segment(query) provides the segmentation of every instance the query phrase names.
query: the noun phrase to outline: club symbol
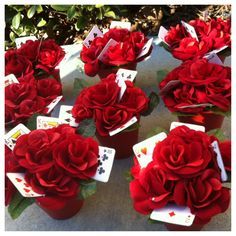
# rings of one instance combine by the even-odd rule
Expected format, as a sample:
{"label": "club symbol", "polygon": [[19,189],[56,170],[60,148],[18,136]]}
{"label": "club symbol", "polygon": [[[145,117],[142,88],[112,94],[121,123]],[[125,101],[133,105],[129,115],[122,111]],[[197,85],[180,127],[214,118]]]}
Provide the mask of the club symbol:
{"label": "club symbol", "polygon": [[104,161],[108,159],[108,157],[105,153],[102,158],[103,162]]}
{"label": "club symbol", "polygon": [[88,41],[89,45],[92,43],[92,40],[90,40]]}
{"label": "club symbol", "polygon": [[100,167],[98,171],[99,174],[105,173],[105,171],[103,167]]}
{"label": "club symbol", "polygon": [[97,33],[92,34],[94,35],[94,38],[97,37]]}
{"label": "club symbol", "polygon": [[100,160],[98,160],[98,166],[102,165],[102,161]]}

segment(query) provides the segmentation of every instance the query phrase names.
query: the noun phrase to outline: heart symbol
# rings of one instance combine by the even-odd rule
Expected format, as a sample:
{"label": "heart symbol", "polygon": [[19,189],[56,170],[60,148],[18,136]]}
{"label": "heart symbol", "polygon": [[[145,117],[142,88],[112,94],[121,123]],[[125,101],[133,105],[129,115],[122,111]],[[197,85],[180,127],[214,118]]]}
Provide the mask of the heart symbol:
{"label": "heart symbol", "polygon": [[30,191],[30,189],[23,188],[25,189],[23,190],[27,193],[31,192]]}
{"label": "heart symbol", "polygon": [[147,148],[145,147],[141,149],[141,152],[146,155],[147,153]]}
{"label": "heart symbol", "polygon": [[27,187],[31,187],[26,183],[23,184]]}
{"label": "heart symbol", "polygon": [[15,178],[17,182],[21,182],[22,180],[23,179]]}
{"label": "heart symbol", "polygon": [[142,155],[138,154],[137,157],[140,157]]}

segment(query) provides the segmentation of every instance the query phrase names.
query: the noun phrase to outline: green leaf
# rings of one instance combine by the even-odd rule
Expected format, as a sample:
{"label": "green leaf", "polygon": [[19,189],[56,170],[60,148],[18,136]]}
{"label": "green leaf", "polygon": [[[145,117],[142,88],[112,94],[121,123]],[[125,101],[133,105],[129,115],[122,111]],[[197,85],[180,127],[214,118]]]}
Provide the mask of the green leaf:
{"label": "green leaf", "polygon": [[158,84],[164,79],[169,72],[168,70],[164,69],[162,70],[157,71],[157,80]]}
{"label": "green leaf", "polygon": [[103,9],[99,8],[99,11],[96,18],[100,20],[104,19],[103,18],[103,15],[102,10]]}
{"label": "green leaf", "polygon": [[109,12],[105,12],[104,16],[109,17],[114,19],[115,17],[116,19],[116,16],[114,12],[112,11],[107,11]]}
{"label": "green leaf", "polygon": [[19,12],[13,17],[12,22],[12,26],[16,29],[18,29],[20,25],[21,19],[21,13]]}
{"label": "green leaf", "polygon": [[76,9],[74,5],[70,7],[67,12],[67,16],[69,20],[73,19],[75,17],[76,13]]}
{"label": "green leaf", "polygon": [[151,92],[151,94],[149,96],[150,101],[149,102],[147,111],[146,111],[140,115],[144,116],[147,116],[151,114],[154,109],[155,108],[156,108],[159,102],[159,98],[157,94],[155,92]]}
{"label": "green leaf", "polygon": [[226,112],[221,110],[217,107],[214,107],[210,109],[214,114],[220,115],[228,117],[232,116],[231,115],[231,110],[227,111]]}
{"label": "green leaf", "polygon": [[42,18],[41,18],[37,25],[37,27],[41,27],[45,26],[47,22]]}
{"label": "green leaf", "polygon": [[136,130],[140,127],[140,124],[137,122],[133,124],[127,128],[120,132],[130,132]]}
{"label": "green leaf", "polygon": [[84,16],[80,16],[77,21],[75,25],[75,29],[78,31],[84,28],[84,27],[86,23],[86,18]]}
{"label": "green leaf", "polygon": [[93,119],[91,118],[89,119],[85,119],[79,123],[79,125],[76,131],[79,134],[85,137],[90,137],[95,135],[96,130],[96,126]]}
{"label": "green leaf", "polygon": [[226,138],[224,134],[221,129],[214,129],[207,132],[208,135],[212,135],[216,137],[219,141],[223,141],[227,139]]}
{"label": "green leaf", "polygon": [[57,11],[61,11],[64,12],[68,10],[72,5],[50,5],[53,9]]}
{"label": "green leaf", "polygon": [[37,6],[35,5],[34,5],[30,7],[27,12],[27,16],[29,19],[33,17],[36,11]]}
{"label": "green leaf", "polygon": [[80,189],[79,198],[81,199],[85,199],[93,195],[94,193],[95,195],[96,189],[96,181],[94,180],[90,181],[80,181]]}
{"label": "green leaf", "polygon": [[13,197],[9,205],[8,210],[9,213],[13,220],[19,217],[24,210],[34,202],[34,198],[26,198],[24,197],[17,191],[15,195]]}
{"label": "green leaf", "polygon": [[100,8],[104,6],[104,4],[97,4],[96,3],[95,8]]}
{"label": "green leaf", "polygon": [[75,95],[75,96],[79,94],[83,89],[89,86],[88,82],[86,80],[78,78],[76,78],[74,79],[73,90],[73,95]]}
{"label": "green leaf", "polygon": [[37,117],[40,116],[44,116],[44,114],[36,113],[32,115],[28,120],[26,126],[28,129],[33,130],[37,129]]}
{"label": "green leaf", "polygon": [[36,8],[36,10],[38,14],[42,12],[43,12],[43,7],[41,5],[37,5]]}
{"label": "green leaf", "polygon": [[11,6],[18,12],[22,11],[26,8],[25,7],[24,5],[13,5],[15,6]]}
{"label": "green leaf", "polygon": [[12,30],[9,35],[9,39],[10,38],[12,42],[15,42],[15,34]]}
{"label": "green leaf", "polygon": [[130,182],[134,179],[130,171],[129,170],[124,172],[125,179],[129,182]]}
{"label": "green leaf", "polygon": [[162,132],[168,133],[169,132],[165,129],[161,127],[154,127],[156,128],[152,129],[152,131],[147,134],[146,138],[150,138],[151,137]]}

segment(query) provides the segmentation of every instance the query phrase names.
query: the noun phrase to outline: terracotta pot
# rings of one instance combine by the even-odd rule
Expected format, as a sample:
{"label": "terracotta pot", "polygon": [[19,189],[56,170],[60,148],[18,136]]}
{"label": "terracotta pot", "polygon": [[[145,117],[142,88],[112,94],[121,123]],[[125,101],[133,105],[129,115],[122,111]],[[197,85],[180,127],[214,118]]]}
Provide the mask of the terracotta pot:
{"label": "terracotta pot", "polygon": [[45,205],[41,202],[36,201],[36,202],[41,209],[42,209],[51,217],[58,220],[62,220],[70,218],[77,214],[83,206],[84,200],[77,199],[77,197],[75,198],[69,199],[66,201],[65,202],[62,207],[56,209],[52,209],[52,207],[50,206]]}
{"label": "terracotta pot", "polygon": [[224,118],[224,116],[216,114],[210,113],[204,113],[200,114],[191,116],[178,116],[178,118],[180,122],[193,124],[205,126],[206,132],[213,129],[217,129],[221,128]]}
{"label": "terracotta pot", "polygon": [[167,223],[165,223],[166,228],[170,231],[199,231],[203,228],[204,224],[196,224],[194,223],[190,226],[185,226],[173,224]]}
{"label": "terracotta pot", "polygon": [[125,65],[124,65],[120,67],[115,67],[107,66],[103,65],[105,66],[99,70],[98,75],[100,79],[106,78],[109,74],[113,73],[117,73],[117,72],[120,68],[132,70],[136,70],[137,64],[138,63],[133,63]]}
{"label": "terracotta pot", "polygon": [[134,129],[136,130],[121,132],[113,136],[101,136],[97,133],[96,132],[96,136],[101,146],[103,146],[113,148],[116,150],[115,158],[118,159],[122,159],[127,158],[133,155],[133,151],[132,147],[138,142],[138,135],[139,129]]}

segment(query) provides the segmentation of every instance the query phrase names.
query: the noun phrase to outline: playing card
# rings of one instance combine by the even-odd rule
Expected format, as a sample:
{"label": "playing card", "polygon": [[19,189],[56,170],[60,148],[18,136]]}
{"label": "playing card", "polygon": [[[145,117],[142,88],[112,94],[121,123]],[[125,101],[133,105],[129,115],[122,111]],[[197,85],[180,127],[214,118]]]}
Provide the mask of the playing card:
{"label": "playing card", "polygon": [[130,31],[131,27],[131,23],[129,22],[116,21],[112,21],[110,25],[110,29],[118,27],[116,28],[120,28],[127,29]]}
{"label": "playing card", "polygon": [[107,43],[101,52],[98,57],[99,60],[103,62],[103,61],[105,57],[105,55],[107,51],[109,48],[109,47],[114,46],[117,44],[118,44],[118,42],[111,38]]}
{"label": "playing card", "polygon": [[164,96],[169,93],[170,89],[171,90],[180,84],[182,82],[179,80],[172,80],[170,81],[161,89],[159,94],[162,96]]}
{"label": "playing card", "polygon": [[37,119],[37,129],[48,129],[56,127],[61,124],[62,124],[62,122],[59,118],[44,116],[38,116]]}
{"label": "playing card", "polygon": [[15,76],[14,74],[10,74],[6,76],[5,77],[5,87],[6,87],[11,84],[15,83],[19,83],[19,82]]}
{"label": "playing card", "polygon": [[206,58],[208,61],[209,62],[214,64],[223,65],[222,61],[221,60],[217,55],[216,53],[209,53],[211,54],[207,54],[207,55],[203,57]]}
{"label": "playing card", "polygon": [[226,49],[227,48],[229,47],[226,45],[218,49],[216,49],[210,52],[211,53],[216,53],[216,54]]}
{"label": "playing card", "polygon": [[199,41],[198,38],[197,34],[194,27],[183,21],[181,21],[182,24],[186,30],[191,36],[191,37],[197,39],[195,40]]}
{"label": "playing card", "polygon": [[152,46],[153,38],[149,39],[143,47],[141,52],[140,53],[137,57],[137,59],[146,55],[149,51],[151,46]]}
{"label": "playing card", "polygon": [[[151,213],[150,218],[154,220],[157,220],[163,222],[180,225],[187,226],[191,226],[195,218],[195,215],[191,214],[190,208],[182,206],[178,206],[174,204],[167,204],[166,206],[160,209],[156,209]],[[153,199],[154,201],[156,200],[154,199]]]}
{"label": "playing card", "polygon": [[142,168],[146,167],[152,160],[152,157],[154,149],[157,143],[163,140],[167,137],[166,133],[162,132],[147,139],[141,142],[134,145],[133,148],[134,153],[141,167]]}
{"label": "playing card", "polygon": [[125,91],[127,87],[127,86],[123,78],[121,77],[116,77],[116,82],[120,88],[119,98],[119,102],[120,101],[125,92]]}
{"label": "playing card", "polygon": [[68,124],[73,127],[78,127],[78,123],[75,122],[75,120],[72,115],[71,111],[73,107],[73,106],[62,105],[60,108],[59,115],[59,119],[60,119],[62,123],[67,124]]}
{"label": "playing card", "polygon": [[117,76],[117,78],[121,78],[125,81],[127,80],[133,82],[138,72],[133,70],[121,69],[119,69],[116,74]]}
{"label": "playing card", "polygon": [[28,36],[24,37],[20,37],[15,39],[15,41],[17,49],[21,47],[22,43],[23,44],[28,40],[36,41],[38,39],[34,36]]}
{"label": "playing card", "polygon": [[226,182],[228,178],[227,175],[224,165],[222,157],[220,151],[219,146],[217,141],[213,141],[215,142],[212,142],[211,146],[212,146],[214,150],[217,155],[217,162],[219,167],[221,171],[221,180],[225,182],[225,180]]}
{"label": "playing card", "polygon": [[192,124],[186,123],[176,122],[172,122],[170,127],[170,131],[171,130],[179,126],[185,125],[186,126],[191,129],[198,131],[206,132],[205,131],[205,127],[203,126]]}
{"label": "playing card", "polygon": [[122,131],[130,126],[136,122],[137,122],[137,118],[136,117],[132,117],[130,120],[118,128],[114,130],[109,132],[109,135],[112,136]]}
{"label": "playing card", "polygon": [[12,151],[14,147],[18,138],[22,135],[24,134],[28,134],[30,131],[27,127],[22,124],[18,124],[17,126],[12,129],[6,134],[5,135],[4,137],[5,143]]}
{"label": "playing card", "polygon": [[205,107],[208,106],[209,107],[213,107],[214,105],[210,103],[203,103],[199,104],[195,104],[189,105],[179,106],[177,107],[182,109],[185,108],[190,108],[203,107],[201,106]]}
{"label": "playing card", "polygon": [[108,182],[112,167],[115,155],[115,149],[99,146],[99,155],[97,172],[96,173],[92,178],[99,181],[104,182]]}
{"label": "playing card", "polygon": [[54,108],[62,98],[64,96],[59,96],[55,98],[47,107],[48,109],[47,114],[49,114]]}
{"label": "playing card", "polygon": [[7,173],[6,175],[21,194],[24,197],[41,197],[46,195],[44,194],[39,194],[32,190],[32,189],[30,185],[26,183],[25,178],[25,173]]}
{"label": "playing card", "polygon": [[92,29],[91,30],[88,35],[83,42],[83,43],[86,47],[90,47],[91,44],[94,39],[94,38],[98,37],[102,37],[103,35],[103,34],[99,29],[97,25],[94,25]]}
{"label": "playing card", "polygon": [[168,33],[168,30],[166,29],[162,26],[160,26],[159,33],[158,34],[158,38],[163,42],[168,45],[170,45],[165,41],[165,37]]}

